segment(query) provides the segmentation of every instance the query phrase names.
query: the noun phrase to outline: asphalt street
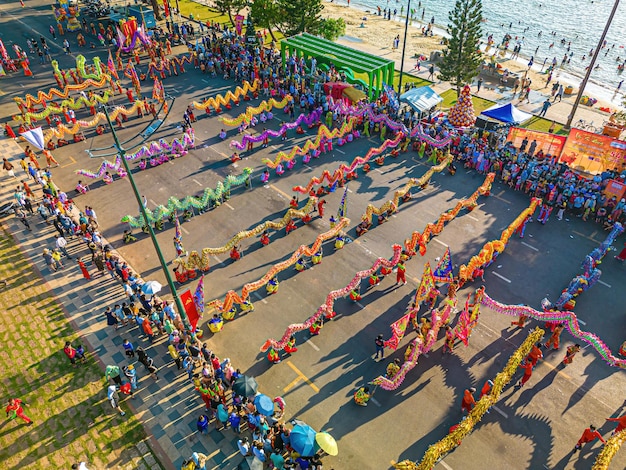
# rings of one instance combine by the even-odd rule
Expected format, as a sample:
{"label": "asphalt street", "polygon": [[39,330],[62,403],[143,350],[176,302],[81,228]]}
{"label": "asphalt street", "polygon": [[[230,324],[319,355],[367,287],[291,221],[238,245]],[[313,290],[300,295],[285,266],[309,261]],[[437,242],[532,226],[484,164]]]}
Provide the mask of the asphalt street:
{"label": "asphalt street", "polygon": [[[454,177],[437,173],[430,184],[386,223],[338,251],[327,241],[322,263],[299,274],[292,268],[279,275],[279,293],[267,299],[264,289],[252,296],[256,311],[240,317],[208,340],[212,347],[247,374],[255,375],[265,393],[284,396],[289,414],[331,434],[339,441],[340,454],[328,460],[329,469],[388,468],[391,461],[419,460],[429,445],[444,437],[450,427],[461,419],[460,402],[465,387],[481,388],[486,379],[493,378],[527,334],[510,327],[511,319],[485,309],[467,347],[459,344],[452,355],[441,356],[442,341],[409,375],[398,391],[377,390],[367,409],[353,405],[353,390],[383,373],[388,361],[402,356],[414,333],[408,333],[398,350],[379,364],[372,359],[376,334],[390,335],[389,325],[405,313],[426,261],[433,265],[449,246],[455,266],[467,262],[487,241],[496,239],[529,203],[528,197],[495,183],[490,197],[479,197],[479,207],[470,213],[464,211],[430,242],[426,255],[413,258],[407,265],[408,285],[396,288],[394,275],[368,291],[363,283],[361,306],[340,298],[335,305],[337,317],[323,327],[321,335],[310,339],[308,332],[297,334],[298,352],[271,367],[259,349],[268,337],[278,339],[289,324],[302,322],[322,304],[330,291],[344,287],[358,271],[369,268],[378,257],[391,257],[393,243],[400,243],[480,187],[484,177],[461,169]],[[593,422],[607,438],[613,427],[605,425],[604,418],[625,413],[624,372],[607,366],[591,347],[586,348],[567,369],[558,368],[566,346],[575,341],[565,332],[560,352],[548,352],[523,390],[506,389],[499,403],[468,438],[437,467],[449,470],[496,468],[533,469],[589,469],[598,453],[598,442],[575,454],[571,451],[583,430]],[[289,206],[293,185],[305,185],[310,178],[349,162],[380,142],[378,138],[360,139],[294,168],[279,179],[273,171],[268,186],[261,185],[262,158],[271,157],[314,135],[309,129],[304,137],[290,130],[287,142],[275,139],[268,149],[258,149],[235,165],[230,163],[228,141],[241,136],[231,127],[224,143],[216,136],[224,126],[216,116],[196,112],[196,149],[169,164],[133,174],[151,209],[170,198],[196,194],[248,166],[254,169],[252,189],[236,188],[228,202],[183,224],[183,244],[188,251],[224,245],[236,232],[282,217]],[[541,298],[555,299],[579,271],[582,260],[607,236],[599,226],[573,218],[558,222],[553,216],[545,226],[534,222],[527,227],[525,239],[514,238],[485,274],[487,294],[502,302],[540,307]],[[342,192],[327,195],[326,215],[286,236],[283,231],[271,234],[272,243],[263,248],[257,239],[243,241],[244,257],[233,264],[226,254],[212,257],[210,270],[205,279],[206,300],[223,297],[228,290],[241,291],[242,286],[263,276],[272,265],[288,257],[301,245],[311,245],[317,236],[330,228],[327,216],[337,212]],[[137,215],[138,209],[127,180],[91,184],[91,192],[74,198],[79,207],[94,206],[104,235],[145,278],[165,282],[149,239],[139,231],[137,242],[125,246],[120,239],[126,226],[119,221],[126,214]],[[624,339],[625,266],[614,260],[611,252],[600,266],[603,281],[579,297],[576,312],[584,328],[597,334],[615,353]],[[349,183],[348,208],[351,238],[368,202],[380,206],[412,177],[420,177],[429,168],[410,151]],[[166,90],[177,97],[172,112],[152,139],[180,137],[177,126],[188,103],[234,88],[235,83],[211,78],[188,66],[186,75],[165,79]],[[14,41],[25,47],[26,36],[46,31],[52,19],[49,6],[35,0],[22,10],[17,2],[0,5],[0,37],[8,47]],[[86,142],[71,145],[53,152],[61,166],[53,170],[54,181],[69,193],[77,183],[76,169],[96,170],[101,160],[89,158],[85,149],[111,145],[111,134],[94,138],[88,130]],[[56,86],[49,65],[33,64],[34,80],[14,74],[0,79],[0,111],[3,121],[18,110],[11,98]],[[168,261],[174,259],[173,227],[169,225],[157,235]],[[120,133],[121,141],[132,137],[150,121],[133,118]],[[63,68],[73,65],[73,57],[65,56],[58,47],[52,51]],[[626,453],[616,456],[612,468],[626,468]],[[229,115],[235,116],[258,99],[235,106]],[[276,111],[277,118],[266,127],[278,128],[284,113]],[[460,291],[461,304],[477,283]],[[152,84],[144,81],[144,91],[150,95]],[[106,60],[106,50],[95,51]],[[82,51],[90,60],[93,51]]]}

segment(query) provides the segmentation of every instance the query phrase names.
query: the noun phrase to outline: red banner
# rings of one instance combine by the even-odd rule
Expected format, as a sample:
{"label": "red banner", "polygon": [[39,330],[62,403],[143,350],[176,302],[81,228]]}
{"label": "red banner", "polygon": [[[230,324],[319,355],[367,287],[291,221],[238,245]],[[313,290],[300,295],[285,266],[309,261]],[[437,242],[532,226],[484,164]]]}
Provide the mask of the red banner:
{"label": "red banner", "polygon": [[593,174],[599,174],[606,170],[616,169],[621,172],[626,161],[626,142],[620,140],[578,129],[571,129],[561,155],[561,160],[574,169],[583,171]]}
{"label": "red banner", "polygon": [[170,15],[168,0],[163,0],[164,12],[165,17],[168,18]]}
{"label": "red banner", "polygon": [[516,148],[520,148],[524,139],[526,139],[529,146],[534,140],[537,143],[536,152],[543,150],[544,155],[548,154],[557,157],[559,157],[565,144],[567,137],[544,132],[535,131],[523,128],[511,127],[507,137],[507,141],[512,143]]}
{"label": "red banner", "polygon": [[200,317],[198,312],[192,295],[189,289],[188,289],[180,294],[180,298],[183,305],[193,331],[195,331]]}

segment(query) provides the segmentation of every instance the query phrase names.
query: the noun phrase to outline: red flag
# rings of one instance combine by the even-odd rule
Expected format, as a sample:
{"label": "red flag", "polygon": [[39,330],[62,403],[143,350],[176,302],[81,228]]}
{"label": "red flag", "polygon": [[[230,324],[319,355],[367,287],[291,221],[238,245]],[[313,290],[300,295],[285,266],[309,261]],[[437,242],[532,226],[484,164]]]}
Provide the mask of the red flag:
{"label": "red flag", "polygon": [[384,343],[386,347],[391,349],[396,350],[406,331],[410,318],[411,313],[408,313],[395,322],[391,324],[392,333],[392,337]]}
{"label": "red flag", "polygon": [[200,317],[195,304],[193,296],[189,289],[180,294],[180,298],[188,318],[193,331],[195,331]]}
{"label": "red flag", "polygon": [[110,74],[117,79],[119,79],[111,53],[109,49],[109,54],[107,62],[107,68]]}
{"label": "red flag", "polygon": [[168,18],[170,16],[170,12],[169,7],[168,0],[163,0],[164,12],[166,18]]}

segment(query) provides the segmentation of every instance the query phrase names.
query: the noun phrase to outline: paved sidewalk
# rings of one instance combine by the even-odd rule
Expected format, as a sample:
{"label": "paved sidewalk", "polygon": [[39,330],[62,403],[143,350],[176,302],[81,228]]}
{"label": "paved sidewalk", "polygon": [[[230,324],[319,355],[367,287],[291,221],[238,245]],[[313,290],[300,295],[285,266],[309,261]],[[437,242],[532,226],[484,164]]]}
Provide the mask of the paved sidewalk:
{"label": "paved sidewalk", "polygon": [[[551,87],[530,91],[530,104],[525,100],[520,104],[518,98],[513,99],[512,89],[503,89],[491,83],[486,82],[478,93],[476,83],[472,84],[472,95],[499,103],[507,103],[512,101],[515,106],[524,111],[538,115],[546,98],[550,95]],[[336,42],[340,44],[378,56],[385,57],[394,61],[396,70],[400,70],[401,60],[391,57],[388,49],[378,47],[362,42],[357,42],[340,38]],[[576,95],[566,98],[550,107],[545,118],[564,124],[571,112]],[[609,114],[601,111],[597,107],[591,107],[580,105],[577,110],[573,124],[577,123],[579,119],[594,123],[595,127],[600,127],[604,121],[608,120]],[[414,67],[415,60],[407,54],[404,61],[404,72],[417,77],[427,80],[429,75],[428,68],[429,61],[423,64],[420,72],[416,71]],[[450,83],[435,80],[431,87],[440,94],[452,88]],[[554,81],[559,81],[559,72],[554,76]],[[436,75],[439,70],[436,66]]]}
{"label": "paved sidewalk", "polygon": [[[96,277],[89,281],[85,280],[74,260],[65,262],[65,268],[53,273],[47,268],[41,255],[44,248],[54,247],[56,229],[45,224],[36,213],[28,217],[33,231],[28,231],[13,215],[6,218],[5,225],[25,254],[41,273],[50,291],[65,308],[65,314],[90,350],[96,353],[104,374],[104,366],[115,364],[121,366],[136,362],[127,360],[122,347],[123,339],[129,339],[136,346],[142,346],[153,359],[159,370],[159,381],[152,380],[142,366],[137,367],[139,390],[135,399],[126,398],[125,402],[136,414],[149,436],[149,447],[143,442],[136,447],[144,461],[135,468],[156,470],[161,468],[159,461],[165,469],[180,469],[183,459],[190,457],[193,452],[201,452],[209,456],[206,469],[237,468],[244,460],[237,450],[238,435],[229,430],[218,432],[211,423],[209,435],[200,436],[196,429],[196,420],[204,409],[199,395],[188,380],[186,372],[177,370],[167,351],[167,336],[160,336],[151,344],[143,334],[140,338],[137,326],[122,327],[117,331],[107,326],[103,312],[105,307],[126,300],[120,283],[111,279],[107,272],[100,278],[91,262],[87,245],[80,239],[69,240],[68,251],[73,258],[83,256],[91,275]],[[10,177],[3,170],[0,185],[0,193],[4,202],[11,199],[13,190],[21,179],[28,179],[18,164],[24,150],[11,139],[1,138],[0,152],[15,165],[17,179]],[[40,197],[42,191],[31,184],[36,196]],[[62,188],[72,195],[74,188]],[[79,197],[75,202],[81,210]],[[107,395],[103,385],[102,398]]]}

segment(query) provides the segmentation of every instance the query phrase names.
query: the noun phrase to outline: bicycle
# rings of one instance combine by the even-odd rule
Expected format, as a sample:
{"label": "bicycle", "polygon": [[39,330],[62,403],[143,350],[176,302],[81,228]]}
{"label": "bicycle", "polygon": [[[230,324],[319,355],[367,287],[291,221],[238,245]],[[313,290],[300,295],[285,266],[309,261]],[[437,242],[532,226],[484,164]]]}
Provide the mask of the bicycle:
{"label": "bicycle", "polygon": [[595,127],[593,121],[588,122],[583,119],[579,119],[579,121],[573,126],[576,128],[590,132],[597,133],[599,132],[598,128]]}

